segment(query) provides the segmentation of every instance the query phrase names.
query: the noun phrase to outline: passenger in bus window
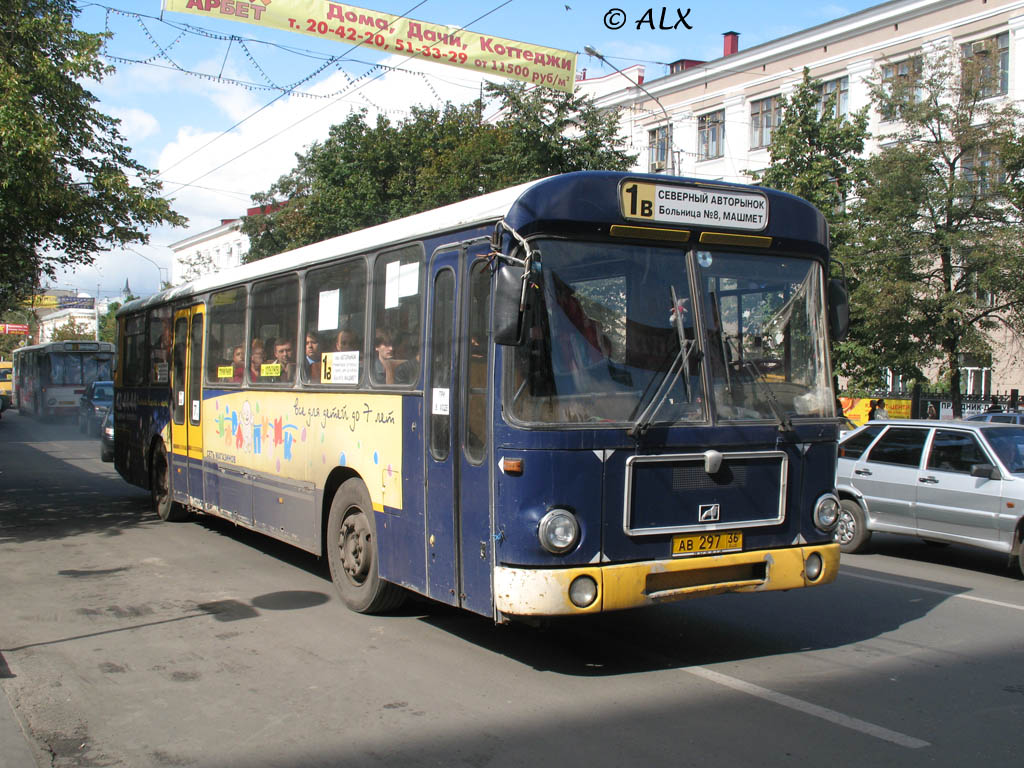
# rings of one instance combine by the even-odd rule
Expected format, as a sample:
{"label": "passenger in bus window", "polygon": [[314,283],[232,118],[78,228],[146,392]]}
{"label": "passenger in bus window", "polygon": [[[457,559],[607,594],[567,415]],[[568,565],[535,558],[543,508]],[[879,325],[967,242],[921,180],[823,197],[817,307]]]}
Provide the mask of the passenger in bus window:
{"label": "passenger in bus window", "polygon": [[336,351],[342,352],[357,351],[361,351],[361,341],[357,333],[350,328],[342,328],[338,333],[336,339]]}
{"label": "passenger in bus window", "polygon": [[291,339],[284,338],[276,340],[275,349],[275,361],[280,367],[280,374],[274,379],[281,382],[287,382],[294,381],[295,373],[295,359],[294,346]]}
{"label": "passenger in bus window", "polygon": [[305,353],[303,367],[304,379],[311,382],[320,383],[321,360],[320,343],[319,339],[315,333],[311,331],[306,333],[305,342]]}
{"label": "passenger in bus window", "polygon": [[264,349],[262,341],[255,338],[252,342],[250,358],[250,379],[253,381],[260,381],[261,377],[261,367],[264,361]]}
{"label": "passenger in bus window", "polygon": [[375,335],[375,347],[376,357],[374,361],[374,379],[379,383],[391,384],[395,383],[395,371],[400,361],[396,360],[394,356],[395,343],[394,338],[395,334],[390,329],[384,328],[378,328]]}
{"label": "passenger in bus window", "polygon": [[244,348],[241,344],[234,347],[233,354],[233,368],[232,383],[239,383],[242,381],[244,372]]}
{"label": "passenger in bus window", "polygon": [[414,337],[411,333],[400,337],[395,354],[397,358],[394,375],[394,383],[405,384],[410,383],[415,380],[418,374],[420,365],[420,353]]}

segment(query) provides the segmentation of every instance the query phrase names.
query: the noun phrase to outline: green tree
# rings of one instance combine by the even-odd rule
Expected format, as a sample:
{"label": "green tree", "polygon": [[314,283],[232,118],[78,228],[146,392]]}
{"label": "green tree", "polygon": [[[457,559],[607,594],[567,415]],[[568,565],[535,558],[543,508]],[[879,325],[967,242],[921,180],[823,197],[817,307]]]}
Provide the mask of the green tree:
{"label": "green tree", "polygon": [[50,340],[51,341],[88,340],[94,338],[94,331],[89,328],[88,324],[76,322],[73,317],[69,317],[67,321],[62,325],[55,328]]}
{"label": "green tree", "polygon": [[634,159],[621,150],[617,134],[617,115],[601,115],[590,102],[546,89],[526,90],[521,84],[488,86],[487,94],[496,101],[503,117],[495,124],[480,122],[482,103],[461,106],[413,107],[411,117],[397,124],[380,115],[373,125],[367,124],[365,112],[351,115],[342,123],[332,126],[326,139],[298,156],[295,168],[253,199],[266,212],[244,219],[242,229],[250,238],[249,262],[293,248],[555,173],[589,168],[627,169]]}
{"label": "green tree", "polygon": [[996,54],[966,59],[953,47],[925,54],[907,76],[889,80],[876,76],[871,85],[873,101],[894,128],[880,151],[869,160],[858,188],[859,200],[852,210],[859,239],[849,258],[856,285],[852,295],[853,325],[843,364],[856,382],[872,384],[883,365],[909,377],[923,378],[923,368],[939,362],[941,375],[950,377],[954,415],[961,415],[960,371],[963,355],[985,360],[991,353],[991,331],[1002,325],[1018,334],[1024,331],[1024,253],[1020,247],[1024,234],[1019,213],[1013,207],[1012,189],[999,170],[999,152],[1022,143],[1021,112],[1006,100],[992,98],[998,75],[990,65]]}
{"label": "green tree", "polygon": [[5,0],[0,9],[0,196],[0,309],[11,308],[32,292],[43,274],[53,278],[60,267],[91,264],[96,252],[133,242],[148,242],[147,227],[164,223],[180,225],[186,221],[158,196],[161,186],[151,171],[132,159],[118,128],[119,122],[95,109],[96,98],[81,84],[87,80],[99,81],[113,70],[98,59],[103,36],[74,30],[72,20],[78,9],[74,0]]}
{"label": "green tree", "polygon": [[116,314],[122,305],[120,302],[114,301],[109,303],[107,311],[100,319],[99,341],[114,343],[116,339],[117,328],[116,323]]}
{"label": "green tree", "polygon": [[863,164],[862,155],[867,136],[867,108],[850,115],[840,115],[836,106],[837,93],[833,92],[823,98],[823,82],[810,77],[809,70],[805,68],[802,81],[789,97],[780,97],[782,116],[780,124],[773,130],[769,147],[770,165],[762,171],[747,171],[762,185],[794,194],[811,202],[822,212],[829,224],[832,249],[837,250],[849,241],[849,219],[846,206]]}

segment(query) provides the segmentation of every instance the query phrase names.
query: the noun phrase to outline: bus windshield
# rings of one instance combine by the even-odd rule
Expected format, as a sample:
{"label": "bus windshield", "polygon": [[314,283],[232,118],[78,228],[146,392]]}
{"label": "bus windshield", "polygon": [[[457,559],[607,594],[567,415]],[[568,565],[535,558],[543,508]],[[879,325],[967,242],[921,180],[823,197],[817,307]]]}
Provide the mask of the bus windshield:
{"label": "bus windshield", "polygon": [[517,347],[506,393],[508,413],[524,423],[600,423],[637,425],[707,422],[713,415],[718,421],[773,420],[787,424],[791,418],[833,416],[834,406],[828,374],[822,268],[816,260],[756,254],[611,243],[592,243],[550,239],[534,243],[541,254],[539,270],[535,270],[527,308],[525,343]]}

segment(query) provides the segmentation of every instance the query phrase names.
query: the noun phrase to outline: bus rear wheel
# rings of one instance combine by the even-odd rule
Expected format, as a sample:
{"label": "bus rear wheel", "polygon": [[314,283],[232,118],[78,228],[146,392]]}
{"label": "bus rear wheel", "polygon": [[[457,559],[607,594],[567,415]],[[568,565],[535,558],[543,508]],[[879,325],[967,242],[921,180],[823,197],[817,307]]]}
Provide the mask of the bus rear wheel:
{"label": "bus rear wheel", "polygon": [[154,450],[150,471],[150,485],[153,508],[162,520],[170,522],[175,522],[187,519],[188,513],[184,506],[173,501],[171,490],[170,464],[168,460],[164,446],[161,442]]}
{"label": "bus rear wheel", "polygon": [[353,478],[343,483],[332,500],[327,527],[326,552],[333,582],[341,598],[350,609],[356,612],[369,614],[385,612],[396,608],[404,601],[405,593],[402,588],[379,577],[377,540],[372,506],[367,488],[360,480]]}

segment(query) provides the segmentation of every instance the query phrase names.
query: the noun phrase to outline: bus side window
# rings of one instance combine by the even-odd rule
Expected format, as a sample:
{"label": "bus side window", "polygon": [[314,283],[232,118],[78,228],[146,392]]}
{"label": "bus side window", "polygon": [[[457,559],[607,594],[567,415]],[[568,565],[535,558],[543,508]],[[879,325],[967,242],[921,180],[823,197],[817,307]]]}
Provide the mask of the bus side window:
{"label": "bus side window", "polygon": [[259,382],[292,384],[295,380],[297,354],[299,350],[297,343],[298,315],[298,278],[290,275],[258,283],[252,289],[251,339],[263,339],[262,349],[263,359],[258,370],[253,368],[253,348],[250,349],[250,370],[253,377],[259,375]]}
{"label": "bus side window", "polygon": [[171,308],[166,306],[151,310],[148,317],[149,325],[149,344],[150,350],[149,383],[154,384],[167,384],[169,380],[169,372],[171,341]]}
{"label": "bus side window", "polygon": [[465,449],[466,456],[471,462],[478,463],[485,459],[487,416],[486,410],[487,394],[487,379],[489,344],[488,333],[488,320],[490,304],[490,272],[486,259],[480,259],[472,265],[470,276],[468,318],[468,349],[466,355],[467,375],[465,379],[466,396]]}
{"label": "bus side window", "polygon": [[244,349],[245,333],[246,292],[244,288],[239,287],[217,293],[212,296],[208,320],[209,326],[207,356],[207,381],[211,384],[217,385],[241,383],[244,377],[245,361]]}
{"label": "bus side window", "polygon": [[423,272],[423,253],[420,245],[414,245],[378,255],[374,265],[373,328],[373,350],[370,369],[372,382],[379,385],[410,385],[418,380],[420,371],[421,303]]}
{"label": "bus side window", "polygon": [[[366,262],[362,257],[310,272],[306,278],[306,322],[299,359],[303,382],[314,385],[325,384],[355,385],[359,383],[364,363],[363,336],[365,320],[366,286]],[[328,363],[327,368],[322,367],[325,356]]]}

